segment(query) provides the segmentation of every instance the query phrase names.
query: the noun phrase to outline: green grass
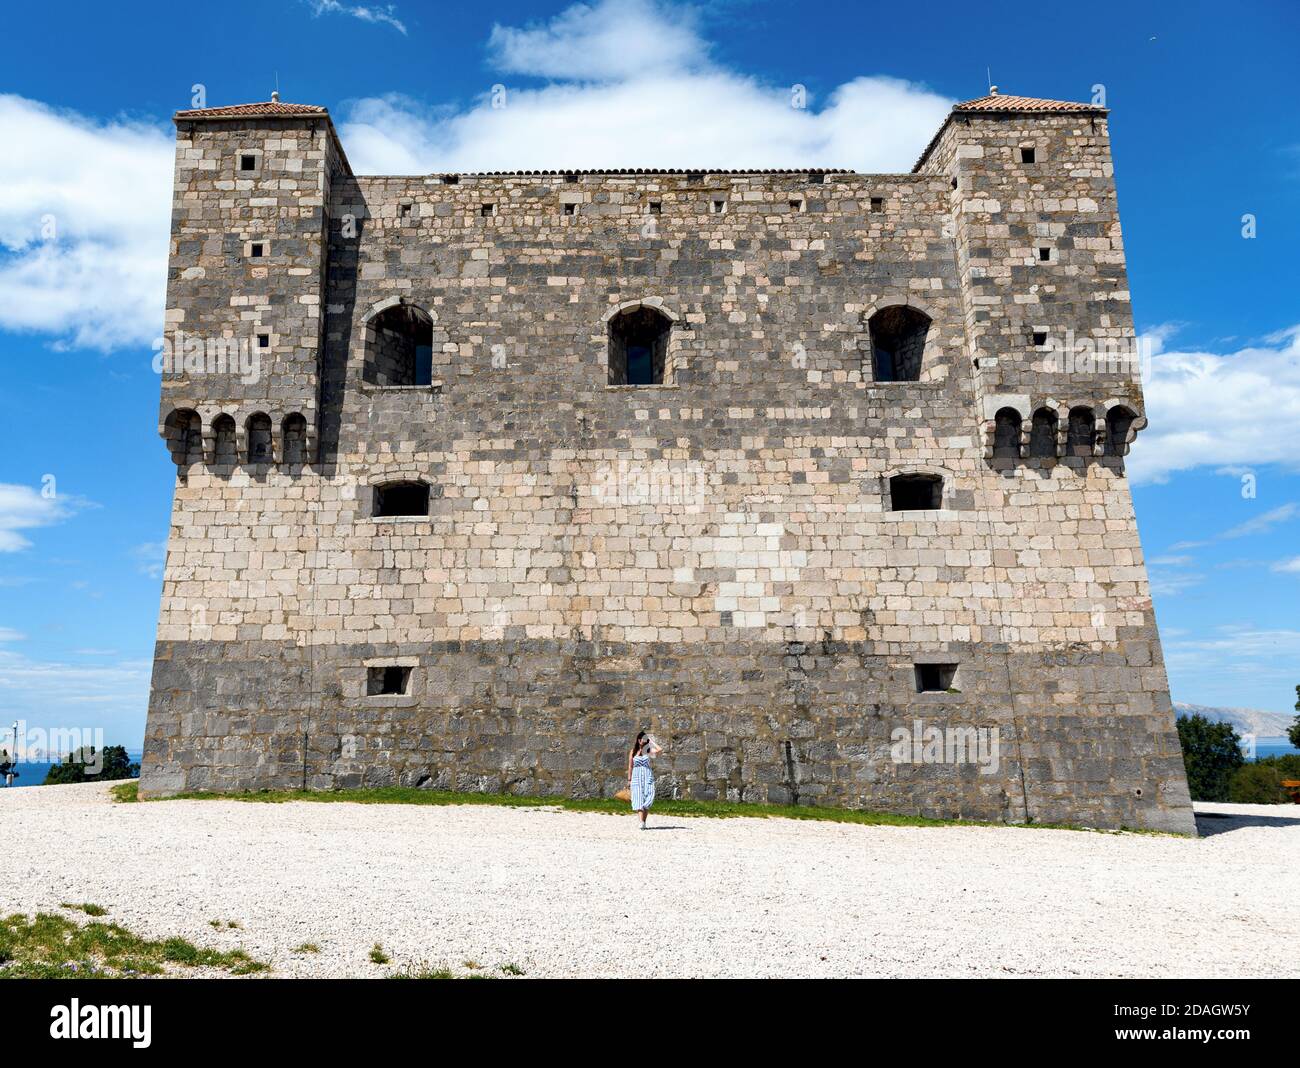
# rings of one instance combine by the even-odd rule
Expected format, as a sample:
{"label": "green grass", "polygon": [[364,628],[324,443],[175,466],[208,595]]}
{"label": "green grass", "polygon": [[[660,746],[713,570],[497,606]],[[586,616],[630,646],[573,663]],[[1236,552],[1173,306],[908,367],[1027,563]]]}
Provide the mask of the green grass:
{"label": "green grass", "polygon": [[309,942],[305,942],[293,948],[292,952],[297,953],[320,953],[320,947],[315,943]]}
{"label": "green grass", "polygon": [[[538,796],[430,790],[409,787],[383,787],[328,791],[285,790],[223,793],[213,792],[187,792],[155,800],[230,800],[259,803],[314,802],[347,802],[361,804],[461,805],[491,805],[507,807],[549,807],[570,811],[630,815],[628,803],[614,799],[578,799],[555,796]],[[668,799],[656,801],[652,812],[656,817],[759,818],[783,818],[879,826],[937,827],[942,826],[1006,827],[1162,835],[1186,837],[1169,832],[1122,827],[1119,831],[1100,830],[1076,825],[1043,823],[995,823],[958,819],[943,819],[864,810],[827,807]],[[138,785],[134,781],[113,787],[110,792],[118,802],[138,802]]]}
{"label": "green grass", "polygon": [[94,921],[83,926],[64,916],[38,912],[33,919],[23,914],[13,914],[0,921],[0,978],[127,978],[167,974],[169,964],[190,967],[208,966],[222,969],[233,975],[245,975],[266,970],[267,965],[251,958],[242,950],[220,951],[198,947],[180,937],[158,940],[143,938],[117,924]]}
{"label": "green grass", "polygon": [[106,915],[108,910],[96,904],[90,903],[76,903],[62,902],[60,907],[71,910],[79,911],[91,917],[97,917]]}
{"label": "green grass", "polygon": [[[462,963],[468,974],[459,974],[446,963],[432,964],[426,961],[406,965],[388,975],[387,979],[407,980],[496,979],[502,977],[492,974],[476,962],[468,960]],[[519,977],[526,973],[512,962],[498,966],[497,970],[504,976]]]}
{"label": "green grass", "polygon": [[375,943],[369,953],[369,959],[376,964],[385,964],[390,962],[390,958],[379,943]]}

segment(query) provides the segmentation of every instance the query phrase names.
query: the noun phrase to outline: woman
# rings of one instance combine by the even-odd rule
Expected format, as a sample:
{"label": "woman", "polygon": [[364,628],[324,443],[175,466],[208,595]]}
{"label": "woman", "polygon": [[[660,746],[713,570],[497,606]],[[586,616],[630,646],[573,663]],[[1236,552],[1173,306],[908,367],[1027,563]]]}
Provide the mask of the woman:
{"label": "woman", "polygon": [[663,751],[646,731],[639,731],[629,755],[628,766],[628,775],[632,809],[640,813],[640,829],[645,831],[648,811],[654,801],[655,789],[654,779],[649,760]]}

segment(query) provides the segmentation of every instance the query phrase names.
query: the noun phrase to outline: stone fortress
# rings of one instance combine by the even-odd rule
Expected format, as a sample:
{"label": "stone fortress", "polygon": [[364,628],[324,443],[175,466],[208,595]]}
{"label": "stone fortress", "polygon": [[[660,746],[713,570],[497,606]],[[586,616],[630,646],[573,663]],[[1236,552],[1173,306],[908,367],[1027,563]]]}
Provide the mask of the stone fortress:
{"label": "stone fortress", "polygon": [[1105,108],[991,93],[954,107],[910,173],[624,169],[367,177],[353,174],[326,108],[272,102],[179,112],[160,428],[178,468],[140,790],[148,797],[188,791],[395,786],[608,797],[625,784],[626,753],[637,728],[650,727],[667,748],[657,767],[661,796],[847,806],[946,817],[1195,831],[1123,457],[1144,419]]}

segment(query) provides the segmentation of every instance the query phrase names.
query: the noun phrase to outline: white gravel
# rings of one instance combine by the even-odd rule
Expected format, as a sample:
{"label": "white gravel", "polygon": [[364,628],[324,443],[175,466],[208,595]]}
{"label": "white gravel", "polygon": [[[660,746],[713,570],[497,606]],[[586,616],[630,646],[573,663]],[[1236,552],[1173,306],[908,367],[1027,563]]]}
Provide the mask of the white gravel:
{"label": "white gravel", "polygon": [[[650,817],[653,831],[638,832],[633,819],[548,809],[206,801],[114,804],[101,784],[0,790],[5,846],[0,905],[6,912],[54,910],[64,901],[100,903],[114,920],[151,937],[181,934],[202,945],[245,949],[282,976],[378,976],[407,965],[515,964],[531,977],[560,976],[957,976],[1300,976],[1300,806],[1196,806],[1232,816],[1200,819],[1203,839],[989,827],[894,828],[783,820]],[[386,967],[367,959],[376,941],[393,957]],[[212,930],[212,919],[238,921],[240,929]],[[292,952],[302,942],[318,943],[319,955]]]}

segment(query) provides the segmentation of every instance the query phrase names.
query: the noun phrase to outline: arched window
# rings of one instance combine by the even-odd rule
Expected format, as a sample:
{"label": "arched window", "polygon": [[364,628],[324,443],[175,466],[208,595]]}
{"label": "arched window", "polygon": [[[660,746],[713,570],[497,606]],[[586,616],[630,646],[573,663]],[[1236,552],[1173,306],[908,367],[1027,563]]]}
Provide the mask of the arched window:
{"label": "arched window", "polygon": [[420,481],[395,481],[374,486],[372,516],[380,517],[427,516],[429,512],[430,489],[428,484]]}
{"label": "arched window", "polygon": [[1092,408],[1083,406],[1070,409],[1067,434],[1068,442],[1067,455],[1088,457],[1092,456],[1095,434],[1095,420]]}
{"label": "arched window", "polygon": [[1057,454],[1058,418],[1054,410],[1047,408],[1040,408],[1034,412],[1031,429],[1030,456],[1036,458],[1055,458]]}
{"label": "arched window", "polygon": [[238,461],[235,420],[231,415],[223,413],[215,418],[212,425],[213,433],[213,465],[220,467],[233,467]]}
{"label": "arched window", "polygon": [[902,474],[891,477],[889,482],[890,500],[890,511],[935,510],[942,507],[942,492],[943,480],[940,475],[924,474]]}
{"label": "arched window", "polygon": [[672,323],[668,317],[655,308],[644,305],[623,310],[609,321],[608,354],[608,383],[619,385],[643,385],[662,384],[666,382],[669,337]]}
{"label": "arched window", "polygon": [[383,386],[428,386],[432,380],[433,323],[431,317],[418,306],[402,303],[389,307],[374,317],[367,325],[367,349],[363,377],[368,382]]}
{"label": "arched window", "polygon": [[171,412],[165,420],[165,439],[174,462],[180,467],[203,462],[202,426],[200,416],[191,409],[178,409]]}
{"label": "arched window", "polygon": [[894,305],[877,310],[868,321],[876,381],[917,381],[920,377],[925,346],[932,319],[924,313],[907,305]]}
{"label": "arched window", "polygon": [[249,417],[246,427],[247,433],[247,463],[252,465],[272,463],[272,424],[269,416],[264,413],[255,413]]}
{"label": "arched window", "polygon": [[307,447],[306,438],[307,426],[305,417],[298,413],[293,413],[285,417],[282,424],[282,463],[286,465],[301,465],[307,462],[306,451]]}
{"label": "arched window", "polygon": [[1022,420],[1018,410],[1011,408],[1002,408],[995,414],[995,430],[993,456],[1003,458],[1019,458],[1021,454],[1021,432]]}
{"label": "arched window", "polygon": [[1110,409],[1106,417],[1106,431],[1105,454],[1109,456],[1124,456],[1128,449],[1128,441],[1132,425],[1136,417],[1131,410],[1121,405]]}

